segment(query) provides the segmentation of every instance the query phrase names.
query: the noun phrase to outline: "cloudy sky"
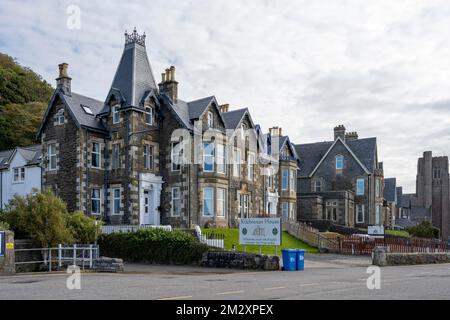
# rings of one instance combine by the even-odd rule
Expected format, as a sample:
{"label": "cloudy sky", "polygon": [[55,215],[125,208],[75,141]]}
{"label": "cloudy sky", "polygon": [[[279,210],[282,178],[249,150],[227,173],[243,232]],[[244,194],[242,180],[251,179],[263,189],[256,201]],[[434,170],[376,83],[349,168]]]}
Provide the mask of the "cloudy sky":
{"label": "cloudy sky", "polygon": [[[332,139],[332,127],[342,123],[351,131],[357,131],[361,137],[378,136],[380,158],[385,164],[385,177],[396,176],[407,191],[414,192],[417,158],[426,150],[432,150],[435,155],[450,155],[450,2],[446,0],[375,0],[310,0],[306,1],[262,0],[236,1],[219,0],[83,1],[34,1],[0,0],[0,51],[15,57],[21,63],[32,68],[53,85],[58,63],[69,62],[73,91],[104,100],[110,85],[123,48],[125,30],[136,28],[147,33],[147,49],[156,78],[167,66],[176,65],[180,97],[189,100],[214,94],[221,103],[230,103],[232,108],[249,107],[254,120],[266,129],[274,125],[281,126],[295,143],[305,143]],[[80,29],[74,23],[71,4],[80,8]]]}

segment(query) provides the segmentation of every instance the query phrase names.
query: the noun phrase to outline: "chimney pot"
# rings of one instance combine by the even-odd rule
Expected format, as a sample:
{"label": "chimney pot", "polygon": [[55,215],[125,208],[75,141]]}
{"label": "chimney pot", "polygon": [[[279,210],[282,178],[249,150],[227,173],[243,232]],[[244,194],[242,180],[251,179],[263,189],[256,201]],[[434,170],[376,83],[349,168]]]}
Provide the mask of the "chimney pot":
{"label": "chimney pot", "polygon": [[71,80],[72,80],[68,75],[68,66],[70,66],[66,63],[62,63],[58,65],[59,69],[59,76],[56,80],[57,84],[57,88],[61,89],[66,95],[70,95],[71,93]]}
{"label": "chimney pot", "polygon": [[346,141],[345,140],[346,134],[346,129],[344,125],[339,125],[334,128],[334,140],[337,140],[339,136],[342,140]]}
{"label": "chimney pot", "polygon": [[219,106],[219,110],[222,114],[223,113],[229,112],[229,104],[224,104]]}

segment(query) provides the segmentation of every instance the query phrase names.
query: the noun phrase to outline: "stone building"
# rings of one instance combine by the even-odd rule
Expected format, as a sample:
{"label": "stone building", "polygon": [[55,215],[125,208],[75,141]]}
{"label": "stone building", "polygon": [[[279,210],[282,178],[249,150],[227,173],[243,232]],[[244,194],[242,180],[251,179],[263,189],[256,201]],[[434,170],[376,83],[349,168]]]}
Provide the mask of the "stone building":
{"label": "stone building", "polygon": [[220,227],[235,226],[239,218],[265,215],[264,192],[264,164],[260,163],[259,154],[263,149],[248,109],[229,111],[227,105],[220,105],[213,95],[193,101],[183,101],[178,95],[178,84],[173,66],[165,70],[160,83],[156,84],[146,51],[145,35],[139,35],[135,29],[131,34],[125,34],[125,47],[109,91],[104,102],[99,101],[73,92],[67,64],[61,64],[56,89],[50,101],[38,133],[42,144],[43,162],[43,186],[51,188],[67,202],[69,210],[81,210],[110,224],[170,225],[184,227],[196,225],[208,225]]}
{"label": "stone building", "polygon": [[440,229],[441,238],[447,240],[450,236],[450,195],[449,162],[448,157],[433,157],[431,151],[426,151],[418,161],[416,184],[416,192],[415,196],[411,197],[411,220],[418,222],[431,219],[433,225]]}
{"label": "stone building", "polygon": [[378,158],[376,138],[370,138],[360,139],[356,132],[346,133],[345,126],[341,125],[334,128],[334,140],[330,141],[307,144],[300,144],[295,146],[299,159],[298,183],[297,200],[299,204],[298,209],[298,220],[304,221],[317,220],[328,220],[340,225],[364,227],[372,225],[384,225],[383,206],[383,167]]}
{"label": "stone building", "polygon": [[399,211],[397,204],[398,204],[397,195],[397,178],[384,178],[384,204],[383,208],[384,218],[384,226],[391,228],[395,228],[394,227],[396,223],[396,219],[398,219],[399,215],[398,211]]}

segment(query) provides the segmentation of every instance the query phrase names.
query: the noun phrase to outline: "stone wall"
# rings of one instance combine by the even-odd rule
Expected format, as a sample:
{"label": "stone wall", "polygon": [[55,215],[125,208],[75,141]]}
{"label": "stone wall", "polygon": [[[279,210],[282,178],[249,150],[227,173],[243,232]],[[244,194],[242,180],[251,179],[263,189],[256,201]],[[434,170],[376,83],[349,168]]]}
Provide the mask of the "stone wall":
{"label": "stone wall", "polygon": [[411,265],[425,264],[450,263],[450,253],[389,253],[385,247],[377,247],[373,253],[373,264],[379,266]]}
{"label": "stone wall", "polygon": [[[0,257],[0,275],[6,275],[15,273],[15,258],[14,249],[8,249],[6,246],[5,251],[5,255]],[[11,242],[14,246],[14,233],[10,231],[6,231],[5,234],[5,244],[10,244]]]}
{"label": "stone wall", "polygon": [[206,267],[219,268],[244,269],[261,270],[270,270],[272,271],[280,269],[280,260],[278,256],[270,256],[262,254],[249,253],[235,252],[229,252],[207,252],[203,254],[202,261],[202,266]]}

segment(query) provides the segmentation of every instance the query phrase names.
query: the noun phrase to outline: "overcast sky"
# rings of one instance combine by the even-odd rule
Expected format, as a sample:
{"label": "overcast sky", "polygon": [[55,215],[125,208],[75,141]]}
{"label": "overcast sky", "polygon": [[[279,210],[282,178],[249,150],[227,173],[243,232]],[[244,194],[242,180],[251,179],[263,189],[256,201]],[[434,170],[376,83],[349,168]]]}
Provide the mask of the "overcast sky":
{"label": "overcast sky", "polygon": [[[344,124],[349,131],[357,131],[360,137],[378,137],[379,159],[384,162],[385,177],[395,176],[408,192],[414,192],[417,160],[425,150],[432,150],[435,155],[450,155],[450,1],[417,0],[373,1],[318,0],[300,1],[264,0],[234,1],[225,0],[77,1],[34,1],[0,0],[0,51],[15,57],[22,64],[30,67],[54,86],[58,62],[68,62],[73,91],[104,100],[108,91],[123,49],[125,30],[137,29],[147,34],[147,51],[156,77],[159,81],[161,72],[170,65],[176,65],[180,98],[186,101],[214,94],[220,103],[230,103],[232,108],[249,107],[254,120],[266,129],[277,124],[296,143],[307,143],[332,139],[334,125]],[[81,9],[79,29],[70,29],[73,15],[66,13],[69,5],[77,5]]]}

